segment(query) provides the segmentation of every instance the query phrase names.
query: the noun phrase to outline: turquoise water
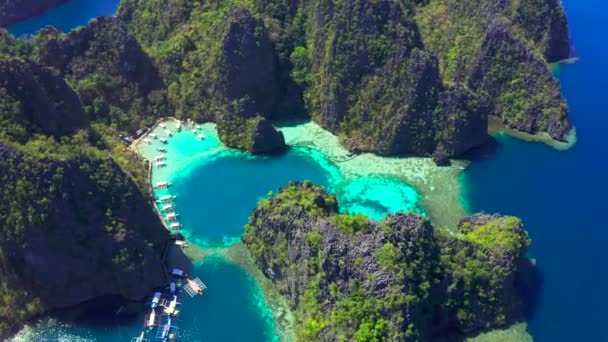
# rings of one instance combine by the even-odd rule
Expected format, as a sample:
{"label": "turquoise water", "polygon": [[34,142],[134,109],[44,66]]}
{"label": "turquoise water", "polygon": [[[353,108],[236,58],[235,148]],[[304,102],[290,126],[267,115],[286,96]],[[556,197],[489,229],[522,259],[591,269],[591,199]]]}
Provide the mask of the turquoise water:
{"label": "turquoise water", "polygon": [[[420,196],[415,189],[402,181],[386,175],[378,174],[346,176],[339,163],[335,163],[316,149],[304,147],[293,147],[284,155],[270,157],[252,156],[246,153],[226,148],[220,143],[213,125],[205,124],[194,134],[188,128],[170,138],[168,145],[164,145],[157,139],[152,139],[150,144],[144,142],[138,146],[140,151],[147,159],[153,160],[160,155],[164,155],[166,166],[153,168],[152,184],[167,180],[171,185],[168,189],[155,191],[157,200],[166,195],[176,196],[173,203],[186,236],[202,245],[228,245],[239,240],[248,217],[260,199],[266,197],[269,192],[276,192],[290,181],[310,180],[338,196],[342,211],[366,214],[377,221],[387,214],[402,210],[424,212],[419,207]],[[158,138],[166,136],[165,130],[176,131],[174,121],[167,121],[164,128],[158,128],[153,132]],[[164,147],[169,151],[165,154],[158,152],[158,147]],[[200,140],[195,137],[201,133],[207,138]]]}
{"label": "turquoise water", "polygon": [[[183,305],[181,314],[177,324],[180,329],[179,335],[182,341],[272,341],[274,337],[274,326],[264,304],[262,295],[254,280],[241,269],[218,258],[210,258],[195,267],[193,275],[203,278],[208,288],[204,297],[193,299]],[[99,318],[90,322],[80,322],[76,325],[62,322],[44,321],[37,326],[26,329],[19,334],[15,341],[49,342],[54,341],[129,341],[141,332],[144,315],[140,315],[128,321],[115,319]]]}
{"label": "turquoise water", "polygon": [[114,14],[120,2],[119,0],[72,0],[64,5],[50,10],[41,16],[32,18],[26,21],[10,26],[9,31],[16,36],[32,34],[47,25],[52,25],[66,32],[76,27],[86,25],[90,19],[100,16],[108,16]]}
{"label": "turquoise water", "polygon": [[[203,297],[185,300],[179,324],[181,341],[266,341],[278,339],[277,332],[271,310],[254,278],[240,267],[224,257],[222,251],[239,241],[250,213],[259,200],[293,180],[310,180],[325,187],[339,197],[342,211],[364,213],[375,219],[380,219],[387,214],[401,210],[415,210],[421,212],[419,201],[421,197],[414,188],[400,180],[385,174],[358,174],[351,168],[347,172],[318,150],[308,147],[297,147],[280,156],[259,157],[226,148],[219,141],[213,124],[204,124],[194,133],[185,128],[177,134],[175,121],[167,121],[164,128],[158,127],[152,132],[159,138],[167,136],[166,129],[174,133],[167,145],[151,137],[149,143],[143,140],[138,146],[139,153],[151,161],[162,155],[166,166],[160,167],[153,161],[152,184],[167,180],[169,189],[155,190],[155,197],[174,196],[173,204],[184,234],[192,244],[204,251],[212,250],[192,272],[204,281],[209,289]],[[62,324],[55,326],[45,322],[19,335],[23,341],[36,341],[42,336],[50,340],[83,338],[104,341],[121,341],[138,335],[143,321],[143,315],[129,322],[107,322],[88,325],[80,323],[76,326]],[[204,134],[205,140],[197,139],[198,134]],[[167,149],[166,154],[159,151],[160,147]],[[238,322],[239,328],[234,329],[234,322]]]}

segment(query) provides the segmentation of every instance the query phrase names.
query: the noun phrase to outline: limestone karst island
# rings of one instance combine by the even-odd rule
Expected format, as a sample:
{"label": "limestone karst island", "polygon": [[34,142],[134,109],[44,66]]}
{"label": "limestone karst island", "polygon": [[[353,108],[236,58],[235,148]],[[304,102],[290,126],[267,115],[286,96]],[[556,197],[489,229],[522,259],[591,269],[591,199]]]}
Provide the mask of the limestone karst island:
{"label": "limestone karst island", "polygon": [[608,71],[605,65],[608,4],[601,0],[109,0],[0,0],[0,341],[23,342],[54,341],[148,342],[387,341],[606,341],[605,309],[608,305],[608,233],[605,222],[608,165],[606,140]]}

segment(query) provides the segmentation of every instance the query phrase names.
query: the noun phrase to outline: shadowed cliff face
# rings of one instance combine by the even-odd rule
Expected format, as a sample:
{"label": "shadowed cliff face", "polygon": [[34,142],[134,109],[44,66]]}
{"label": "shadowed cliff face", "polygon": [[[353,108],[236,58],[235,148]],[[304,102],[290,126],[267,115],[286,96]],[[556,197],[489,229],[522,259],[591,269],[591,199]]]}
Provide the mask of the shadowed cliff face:
{"label": "shadowed cliff face", "polygon": [[276,101],[275,97],[278,93],[278,85],[275,66],[274,52],[265,27],[263,21],[255,19],[247,9],[240,7],[235,7],[228,15],[226,32],[222,42],[222,60],[219,68],[225,72],[224,76],[220,79],[219,92],[228,102],[235,100],[241,100],[240,115],[248,117],[258,114],[269,116],[272,112]]}
{"label": "shadowed cliff face", "polygon": [[429,220],[418,215],[400,213],[388,216],[380,222],[374,222],[362,215],[339,214],[335,197],[309,183],[291,183],[269,199],[261,201],[250,217],[243,239],[259,267],[286,297],[295,311],[297,335],[304,340],[376,339],[381,340],[427,340],[435,336],[451,336],[456,339],[464,334],[505,325],[522,317],[523,310],[522,297],[518,284],[521,279],[521,265],[526,263],[525,252],[530,241],[518,218],[493,215],[476,215],[463,220],[454,234],[432,226]]}
{"label": "shadowed cliff face", "polygon": [[112,160],[91,159],[82,157],[63,161],[38,160],[9,149],[1,148],[0,179],[3,183],[0,208],[0,292],[2,296],[0,302],[0,336],[34,315],[49,310],[69,307],[101,296],[116,295],[128,300],[139,300],[148,295],[153,288],[164,284],[166,280],[160,257],[169,235],[135,185]]}
{"label": "shadowed cliff face", "polygon": [[88,122],[82,106],[78,97],[62,78],[56,76],[32,62],[2,54],[0,54],[0,92],[2,99],[0,106],[0,120],[3,124],[3,128],[11,138],[17,141],[24,142],[30,134],[38,133],[59,137],[75,132],[78,129],[86,126]]}
{"label": "shadowed cliff face", "polygon": [[481,51],[475,64],[469,83],[471,89],[481,95],[483,99],[490,107],[493,113],[501,117],[505,123],[524,132],[535,133],[542,131],[546,132],[557,140],[565,140],[571,126],[567,113],[568,109],[560,89],[559,83],[551,74],[545,63],[538,55],[526,48],[525,44],[514,36],[508,23],[500,20],[495,20],[487,31],[482,43]]}
{"label": "shadowed cliff face", "polygon": [[66,3],[70,0],[4,0],[0,2],[0,27],[6,27],[32,17],[40,15],[49,9]]}
{"label": "shadowed cliff face", "polygon": [[94,121],[120,124],[123,130],[134,131],[144,124],[150,124],[159,116],[166,115],[172,111],[166,98],[167,89],[156,68],[138,43],[121,22],[111,17],[101,17],[92,21],[87,27],[65,34],[53,28],[45,28],[34,38],[34,58],[39,64],[54,70],[70,82],[79,96],[89,117]]}

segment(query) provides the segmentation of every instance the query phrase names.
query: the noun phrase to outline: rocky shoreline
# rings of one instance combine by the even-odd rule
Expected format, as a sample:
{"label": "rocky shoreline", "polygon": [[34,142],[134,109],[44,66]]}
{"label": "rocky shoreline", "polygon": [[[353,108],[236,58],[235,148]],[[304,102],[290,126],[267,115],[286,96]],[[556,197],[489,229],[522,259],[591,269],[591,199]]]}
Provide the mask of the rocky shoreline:
{"label": "rocky shoreline", "polygon": [[288,300],[296,315],[296,333],[299,338],[317,340],[376,338],[380,340],[421,340],[442,336],[465,336],[497,327],[504,327],[525,318],[524,296],[530,285],[529,260],[524,256],[529,240],[521,222],[513,217],[479,214],[461,220],[456,235],[432,226],[428,220],[418,215],[401,213],[388,216],[380,222],[374,222],[361,215],[338,214],[336,197],[307,182],[289,184],[271,198],[261,201],[249,220],[243,239],[258,266]]}

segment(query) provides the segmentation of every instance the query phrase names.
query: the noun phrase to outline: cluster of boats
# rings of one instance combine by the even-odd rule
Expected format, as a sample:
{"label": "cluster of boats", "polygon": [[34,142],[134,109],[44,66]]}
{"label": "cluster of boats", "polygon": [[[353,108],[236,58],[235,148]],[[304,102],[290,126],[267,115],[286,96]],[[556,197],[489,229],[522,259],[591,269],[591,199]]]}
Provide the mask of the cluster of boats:
{"label": "cluster of boats", "polygon": [[164,342],[177,340],[179,329],[177,322],[181,312],[182,303],[178,301],[184,292],[191,297],[198,295],[202,295],[204,290],[208,287],[198,278],[190,279],[184,271],[180,269],[173,269],[170,275],[171,279],[169,285],[165,288],[153,294],[150,304],[150,313],[145,316],[144,323],[144,329],[138,337],[132,338],[131,342],[142,342],[149,341],[149,336]]}
{"label": "cluster of boats", "polygon": [[[166,124],[160,122],[159,127],[163,129],[166,135],[167,136],[163,137],[151,132],[142,140],[148,144],[152,144],[152,140],[157,139],[164,144],[168,144],[168,139],[175,134],[169,129],[168,129]],[[191,130],[197,137],[200,140],[205,140],[205,134],[199,134],[198,130],[202,128],[199,124],[195,125],[189,121],[189,126],[192,127]],[[178,119],[176,126],[176,132],[182,132],[182,123]],[[157,149],[161,152],[166,152],[167,150],[161,147]]]}

